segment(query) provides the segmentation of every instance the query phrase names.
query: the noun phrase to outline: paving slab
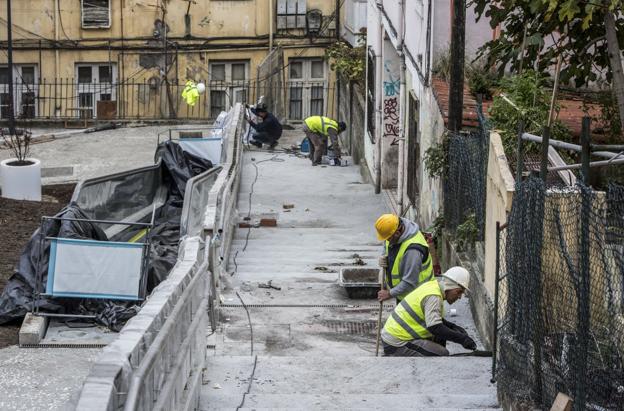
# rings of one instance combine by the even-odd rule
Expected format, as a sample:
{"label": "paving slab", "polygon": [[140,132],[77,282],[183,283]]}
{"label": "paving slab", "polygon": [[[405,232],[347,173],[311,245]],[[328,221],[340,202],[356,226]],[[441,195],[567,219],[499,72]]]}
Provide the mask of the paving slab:
{"label": "paving slab", "polygon": [[33,411],[63,410],[70,398],[78,392],[92,364],[100,353],[101,349],[73,349],[59,348],[51,349],[29,348],[20,348],[16,345],[0,350],[0,410]]}

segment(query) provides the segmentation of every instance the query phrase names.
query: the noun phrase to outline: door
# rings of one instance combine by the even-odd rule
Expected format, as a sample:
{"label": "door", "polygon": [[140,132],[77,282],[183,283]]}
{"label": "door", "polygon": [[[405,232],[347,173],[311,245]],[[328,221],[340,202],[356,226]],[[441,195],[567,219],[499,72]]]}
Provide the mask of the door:
{"label": "door", "polygon": [[[37,65],[20,65],[13,66],[13,73],[14,111],[15,118],[34,118],[37,114],[37,98],[38,92],[36,83],[37,75]],[[0,118],[8,118],[9,114],[10,101],[8,91],[9,76],[8,73],[8,67],[0,67]]]}
{"label": "door", "polygon": [[211,117],[216,118],[221,111],[228,111],[235,103],[246,103],[249,88],[248,79],[248,63],[245,61],[234,61],[230,62],[212,62],[210,65],[210,109]]}
{"label": "door", "polygon": [[72,113],[68,116],[77,116],[80,118],[95,118],[97,111],[96,109],[98,101],[116,101],[115,81],[116,77],[116,68],[114,64],[102,63],[104,64],[80,64],[76,66],[76,76],[77,80],[76,89],[76,106],[68,108]]}
{"label": "door", "polygon": [[302,120],[312,115],[325,115],[327,94],[325,62],[321,59],[291,59],[289,66],[289,120]]}

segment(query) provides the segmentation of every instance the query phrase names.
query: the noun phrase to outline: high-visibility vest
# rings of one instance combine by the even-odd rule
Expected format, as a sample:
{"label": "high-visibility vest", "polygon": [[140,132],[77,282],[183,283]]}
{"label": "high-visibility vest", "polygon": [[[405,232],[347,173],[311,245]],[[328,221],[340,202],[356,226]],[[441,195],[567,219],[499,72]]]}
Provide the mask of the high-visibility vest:
{"label": "high-visibility vest", "polygon": [[324,136],[328,136],[328,128],[334,128],[338,133],[339,127],[337,122],[329,118],[322,116],[312,116],[305,119],[304,121],[307,126],[312,132],[320,134]]}
{"label": "high-visibility vest", "polygon": [[184,88],[182,92],[182,97],[189,106],[193,106],[197,103],[200,94],[194,81],[189,80],[186,83]]}
{"label": "high-visibility vest", "polygon": [[[425,315],[422,308],[422,302],[425,297],[432,296],[437,296],[443,299],[443,295],[438,281],[430,281],[423,284],[407,295],[404,300],[398,304],[391,315],[387,320],[384,326],[384,330],[389,334],[402,341],[410,341],[416,339],[431,339],[433,336],[426,327]],[[443,318],[444,312],[444,306],[442,303],[441,313]]]}
{"label": "high-visibility vest", "polygon": [[[420,230],[415,235],[402,242],[396,257],[391,267],[390,278],[386,278],[386,284],[393,288],[399,284],[402,278],[402,273],[400,273],[400,267],[401,261],[405,253],[410,247],[419,249],[425,258],[421,264],[421,269],[416,287],[426,282],[434,279],[434,273],[433,269],[432,258],[429,252],[429,247],[426,239]],[[388,255],[389,249],[389,241],[385,242],[386,255]],[[398,296],[397,299],[400,300],[405,296]]]}

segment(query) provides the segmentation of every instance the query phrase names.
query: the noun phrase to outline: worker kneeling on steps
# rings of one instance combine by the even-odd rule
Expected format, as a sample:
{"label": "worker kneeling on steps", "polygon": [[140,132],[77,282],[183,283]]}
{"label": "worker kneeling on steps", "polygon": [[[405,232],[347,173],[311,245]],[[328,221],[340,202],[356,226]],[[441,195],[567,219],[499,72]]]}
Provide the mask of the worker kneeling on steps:
{"label": "worker kneeling on steps", "polygon": [[397,305],[381,332],[381,337],[385,356],[448,356],[449,352],[445,347],[447,341],[453,341],[470,350],[476,350],[476,343],[467,333],[464,329],[444,319],[444,300],[451,304],[460,299],[464,291],[468,290],[469,274],[467,270],[461,267],[453,267],[443,274],[439,279],[427,282],[421,285],[409,294]]}

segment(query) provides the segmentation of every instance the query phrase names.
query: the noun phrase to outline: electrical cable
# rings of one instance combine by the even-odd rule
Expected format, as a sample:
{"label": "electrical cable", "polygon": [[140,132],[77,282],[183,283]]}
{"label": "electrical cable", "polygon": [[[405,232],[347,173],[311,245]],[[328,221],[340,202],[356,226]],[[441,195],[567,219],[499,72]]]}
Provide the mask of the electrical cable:
{"label": "electrical cable", "polygon": [[[278,158],[278,153],[267,159],[256,162],[252,159],[252,164],[255,169],[255,176],[250,188],[249,199],[248,211],[246,219],[247,222],[250,222],[252,206],[252,199],[254,192],[254,187],[258,179],[259,175],[259,170],[257,164],[270,161],[281,162],[286,160]],[[229,275],[232,276],[236,273],[238,269],[237,262],[237,257],[240,251],[245,252],[248,245],[250,235],[252,227],[250,223],[246,236],[244,245],[241,250],[237,250],[233,258],[233,262],[235,266],[234,271]]]}
{"label": "electrical cable", "polygon": [[245,309],[247,316],[250,329],[250,355],[254,357],[254,361],[252,371],[249,380],[248,384],[247,389],[243,395],[240,403],[236,409],[237,411],[243,407],[246,397],[250,392],[257,365],[257,355],[254,356],[254,343],[253,328],[251,319],[249,311],[245,303],[238,292],[236,292],[236,295]]}

